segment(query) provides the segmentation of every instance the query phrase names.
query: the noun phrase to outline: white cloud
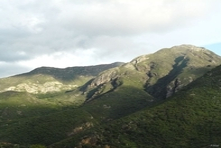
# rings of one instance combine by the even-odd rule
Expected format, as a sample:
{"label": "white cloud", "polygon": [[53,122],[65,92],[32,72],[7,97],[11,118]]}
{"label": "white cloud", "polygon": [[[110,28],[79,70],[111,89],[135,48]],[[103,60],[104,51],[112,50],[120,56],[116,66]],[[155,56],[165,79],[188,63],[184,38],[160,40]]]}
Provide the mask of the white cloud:
{"label": "white cloud", "polygon": [[12,75],[23,73],[28,71],[31,69],[21,66],[17,63],[11,62],[13,63],[4,62],[0,62],[0,68],[1,72],[0,73],[0,77],[6,77]]}
{"label": "white cloud", "polygon": [[170,1],[160,0],[156,1],[144,0],[137,0],[139,1],[129,0],[126,1],[122,0],[107,0],[106,2],[100,3],[96,2],[92,3],[83,2],[78,4],[74,3],[67,5],[65,3],[61,4],[60,9],[61,13],[59,14],[58,18],[66,27],[76,29],[77,32],[96,35],[124,35],[140,33],[149,31],[154,32],[168,31],[168,29],[172,29],[177,26],[181,26],[187,24],[188,21],[194,21],[195,17],[200,17],[206,14],[209,9],[212,3],[208,1],[202,1],[197,0],[193,1],[186,1],[182,0],[178,1]]}
{"label": "white cloud", "polygon": [[[26,60],[18,62],[19,65],[24,67],[31,68],[36,67],[47,66],[61,68],[76,66],[85,66],[86,62],[88,64],[96,64],[96,62],[93,58],[95,55],[95,50],[93,49],[87,49],[89,50],[85,50],[82,52],[81,50],[77,50],[73,52],[57,52],[50,54],[45,54],[41,55],[29,60]],[[72,64],[74,63],[75,65]],[[82,62],[83,61],[85,62]]]}
{"label": "white cloud", "polygon": [[188,43],[198,45],[205,45],[217,42],[221,42],[220,31],[221,22],[220,17],[220,13],[221,0],[195,0],[191,1],[183,0],[159,0],[155,1],[151,0],[85,0],[49,0],[45,1],[41,0],[25,0],[21,1],[9,0],[2,0],[0,3],[0,53],[0,61],[10,65],[14,64],[21,67],[22,66],[31,69],[41,66],[45,66],[62,67],[78,65],[87,65],[112,62],[117,61],[129,61],[136,56],[156,51],[160,48],[173,46],[174,45]]}

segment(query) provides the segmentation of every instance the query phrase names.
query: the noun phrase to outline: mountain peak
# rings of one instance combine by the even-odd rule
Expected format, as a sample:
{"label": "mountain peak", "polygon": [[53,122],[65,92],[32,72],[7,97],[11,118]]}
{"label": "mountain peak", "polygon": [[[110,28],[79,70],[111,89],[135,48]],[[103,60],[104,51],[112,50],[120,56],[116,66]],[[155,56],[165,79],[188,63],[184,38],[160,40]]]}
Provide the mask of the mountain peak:
{"label": "mountain peak", "polygon": [[189,44],[181,44],[183,45],[174,46],[170,49],[185,49],[195,51],[209,51],[203,47],[200,47]]}
{"label": "mountain peak", "polygon": [[136,58],[128,63],[117,63],[102,65],[78,67],[60,68],[40,67],[28,73],[15,76],[0,80],[0,127],[0,147],[4,146],[1,141],[28,145],[38,143],[47,145],[52,148],[57,147],[113,147],[144,147],[148,146],[153,147],[213,147],[208,144],[219,144],[221,137],[219,132],[221,128],[220,124],[221,120],[219,116],[220,112],[220,93],[221,79],[220,75],[221,67],[212,69],[221,64],[221,57],[202,47],[198,47],[186,44],[162,49],[152,54],[144,55]]}
{"label": "mountain peak", "polygon": [[[104,86],[108,84],[108,83],[113,84],[120,79],[124,84],[124,86],[132,80],[127,78],[133,77],[133,83],[139,85],[139,87],[143,87],[151,95],[156,98],[166,98],[170,96],[202,75],[209,70],[215,67],[221,63],[221,58],[214,53],[202,47],[198,47],[193,45],[182,44],[184,45],[174,46],[170,48],[164,48],[152,54],[142,55],[134,59],[130,62],[110,71],[106,71],[99,75],[92,81],[91,86]],[[117,88],[114,86],[110,86],[114,89]]]}

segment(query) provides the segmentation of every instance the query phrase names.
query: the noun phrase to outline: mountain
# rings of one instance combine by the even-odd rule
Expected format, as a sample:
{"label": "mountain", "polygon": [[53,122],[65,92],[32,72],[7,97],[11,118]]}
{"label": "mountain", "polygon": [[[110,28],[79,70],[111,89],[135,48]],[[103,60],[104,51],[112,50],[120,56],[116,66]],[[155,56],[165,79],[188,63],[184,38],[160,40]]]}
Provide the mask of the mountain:
{"label": "mountain", "polygon": [[[85,98],[79,90],[78,90],[81,85],[88,81],[92,79],[99,73],[104,70],[118,66],[123,63],[117,62],[116,63],[82,67],[73,67],[62,69],[56,68],[44,67],[38,68],[30,72],[6,78],[0,79],[0,141],[11,141],[12,139],[10,135],[17,135],[13,132],[8,132],[12,127],[16,126],[21,125],[19,128],[28,121],[33,121],[32,119],[54,113],[61,112],[69,108],[75,108],[81,105],[85,100]],[[2,140],[9,136],[9,140]],[[83,113],[76,112],[80,115]],[[17,127],[14,131],[18,131]],[[82,119],[79,119],[77,123]],[[20,135],[16,136],[20,137]]]}
{"label": "mountain", "polygon": [[205,148],[220,147],[221,143],[221,118],[220,114],[221,108],[221,95],[220,91],[221,87],[221,66],[220,66],[208,72],[181,90],[171,97],[158,103],[151,107],[147,107],[142,110],[111,122],[103,124],[88,130],[83,133],[78,137],[74,135],[73,137],[54,144],[50,146],[54,148],[65,147],[97,147],[120,148],[131,148],[135,147],[144,148],[148,147],[149,148],[175,148],[179,147],[186,148]]}
{"label": "mountain", "polygon": [[[41,104],[48,104],[61,106],[64,105],[76,105],[76,106],[80,105],[85,101],[85,97],[80,94],[83,94],[79,91],[79,87],[80,87],[88,81],[92,80],[97,75],[101,72],[110,68],[112,68],[124,64],[120,62],[116,62],[116,63],[91,66],[77,67],[71,67],[62,69],[58,68],[46,67],[37,68],[30,72],[9,77],[0,79],[0,93],[7,98],[7,94],[10,96],[10,93],[17,94],[22,94],[26,96],[29,100],[34,100],[31,102],[38,102]],[[19,100],[21,102],[25,99],[21,98],[15,98],[15,102]],[[10,101],[5,101],[8,102]]]}
{"label": "mountain", "polygon": [[[155,98],[160,99],[164,99],[170,96],[185,86],[204,74],[204,73],[220,64],[221,62],[221,57],[208,50],[207,49],[190,45],[183,45],[179,46],[175,46],[171,48],[166,48],[159,51],[153,54],[144,55],[136,58],[130,62],[122,65],[118,67],[105,71],[99,74],[88,86],[88,98],[90,101],[93,97],[101,95],[111,90],[111,91],[119,87],[127,86],[131,86],[143,89],[148,93]],[[89,92],[93,89],[93,93]]]}
{"label": "mountain", "polygon": [[104,64],[92,66],[74,67],[70,67],[62,69],[49,67],[43,67],[35,69],[32,71],[31,72],[20,75],[19,76],[35,75],[40,74],[45,75],[49,75],[55,78],[56,79],[63,81],[72,81],[80,76],[96,76],[101,72],[108,69],[120,66],[121,65],[125,63],[120,62],[116,62],[114,63],[108,64]]}
{"label": "mountain", "polygon": [[[152,54],[144,55],[138,57],[127,63],[117,63],[112,65],[107,65],[90,67],[60,69],[44,67],[36,69],[28,73],[14,76],[8,78],[0,79],[0,127],[0,142],[16,143],[20,145],[40,144],[52,147],[100,147],[140,147],[144,147],[147,143],[151,147],[160,147],[164,144],[168,147],[182,147],[181,142],[185,148],[191,139],[188,139],[191,134],[196,134],[193,139],[196,145],[208,136],[209,129],[202,131],[203,137],[197,134],[196,125],[201,129],[207,124],[203,122],[202,114],[207,118],[212,112],[208,99],[204,102],[204,98],[212,97],[210,93],[205,93],[207,89],[213,91],[210,85],[206,86],[202,94],[202,88],[207,84],[211,84],[212,74],[210,70],[219,71],[219,67],[216,69],[213,68],[221,64],[221,57],[204,48],[191,45],[181,45],[162,49]],[[183,137],[179,137],[177,131],[185,130],[185,125],[187,128],[187,133]],[[180,143],[176,145],[169,144],[167,137],[171,137],[172,143],[180,139]],[[209,109],[205,109],[207,113],[202,113],[203,109],[202,104],[208,104]],[[191,124],[183,125],[183,118],[185,118],[185,123],[188,123],[187,119],[191,120]],[[172,119],[167,122],[167,115],[163,114],[168,110],[168,115]],[[154,142],[145,143],[145,138]],[[172,134],[177,135],[178,139],[173,139]],[[183,117],[180,115],[187,112],[187,116]],[[220,108],[216,106],[215,115]],[[197,141],[194,138],[202,138],[203,139]],[[202,120],[202,126],[197,122]],[[193,117],[191,111],[196,112]],[[195,100],[191,102],[191,96]],[[219,134],[217,139],[214,143],[219,140]],[[206,77],[205,85],[203,81]],[[160,133],[162,129],[165,133]],[[219,81],[218,78],[213,81]],[[172,135],[166,135],[167,132]],[[172,132],[168,131],[172,128]],[[164,139],[162,143],[160,140]]]}
{"label": "mountain", "polygon": [[108,69],[124,64],[120,62],[116,62],[116,63],[109,64],[105,64],[93,66],[75,67],[64,68],[64,69],[49,67],[43,67],[35,69],[33,71],[26,73],[6,78],[0,79],[0,88],[1,92],[10,91],[26,92],[35,94],[42,93],[54,92],[65,91],[75,89],[75,88],[80,86],[91,79],[96,76],[101,72]]}

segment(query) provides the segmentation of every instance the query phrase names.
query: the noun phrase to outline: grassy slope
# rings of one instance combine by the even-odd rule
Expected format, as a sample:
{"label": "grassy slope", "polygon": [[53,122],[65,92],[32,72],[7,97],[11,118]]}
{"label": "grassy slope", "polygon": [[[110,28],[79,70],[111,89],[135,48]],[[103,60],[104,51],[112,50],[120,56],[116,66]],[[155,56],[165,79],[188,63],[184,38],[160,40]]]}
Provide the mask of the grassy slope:
{"label": "grassy slope", "polygon": [[[108,145],[112,147],[128,148],[137,147],[144,148],[148,147],[153,148],[161,147],[170,148],[175,148],[180,147],[187,148],[192,147],[197,148],[208,147],[211,145],[221,145],[221,118],[220,114],[221,110],[221,95],[220,91],[221,85],[221,66],[220,66],[189,85],[186,88],[179,92],[173,97],[159,104],[128,116],[98,127],[85,133],[84,137],[96,137],[94,141],[89,142],[84,146],[95,147]],[[67,140],[52,146],[53,147],[70,147],[78,144],[82,141],[82,139],[76,144],[76,138],[74,144],[71,139]]]}
{"label": "grassy slope", "polygon": [[[39,116],[25,118],[22,120],[16,120],[13,122],[14,124],[7,125],[7,129],[1,131],[5,134],[0,134],[0,139],[7,142],[23,144],[27,143],[30,144],[41,144],[48,145],[64,139],[68,138],[68,132],[70,132],[75,128],[80,126],[88,122],[92,122],[94,125],[117,119],[124,116],[132,113],[141,109],[148,105],[152,97],[148,95],[145,91],[136,88],[128,87],[124,87],[117,89],[113,92],[108,93],[103,95],[102,98],[96,99],[94,101],[90,102],[79,108],[65,108],[58,110],[53,113],[48,113],[48,115],[44,115],[42,114]],[[126,93],[128,95],[122,95]]]}
{"label": "grassy slope", "polygon": [[37,115],[42,111],[43,113],[52,110],[56,110],[57,106],[51,103],[49,103],[44,100],[40,100],[31,95],[27,93],[22,93],[10,91],[8,92],[1,93],[0,98],[0,113],[2,120],[13,120],[19,118],[24,118],[29,116],[33,116]]}
{"label": "grassy slope", "polygon": [[179,80],[181,85],[184,86],[201,76],[206,72],[217,66],[221,63],[221,58],[213,53],[207,50],[198,51],[196,50],[191,50],[191,48],[199,48],[197,47],[188,46],[182,45],[184,46],[175,46],[171,48],[161,50],[151,55],[147,55],[148,59],[141,62],[136,66],[141,68],[148,63],[151,67],[149,73],[153,75],[147,82],[146,91],[152,95],[157,98],[165,98],[166,94],[168,90],[168,86],[174,87],[177,79]]}
{"label": "grassy slope", "polygon": [[[42,114],[38,116],[31,117],[27,117],[22,120],[16,120],[13,122],[14,124],[7,125],[7,129],[3,129],[0,135],[0,139],[4,141],[15,143],[24,144],[43,144],[48,145],[60,141],[69,137],[67,133],[87,122],[91,122],[95,125],[98,124],[102,124],[108,121],[114,120],[130,114],[139,110],[149,105],[153,98],[145,92],[142,88],[142,83],[140,83],[139,79],[135,79],[137,72],[133,79],[132,77],[125,78],[121,81],[124,83],[124,87],[121,87],[107,93],[106,93],[92,101],[83,105],[82,107],[78,108],[67,107],[59,108],[55,111],[47,114]],[[45,95],[42,99],[36,99],[39,101],[45,101]],[[136,84],[132,88],[132,84]],[[16,131],[16,133],[13,132]]]}
{"label": "grassy slope", "polygon": [[[188,84],[216,66],[221,65],[221,57],[203,48],[193,46],[189,45],[183,45],[181,46],[177,46],[160,50],[154,54],[144,55],[136,58],[130,62],[123,65],[117,68],[108,70],[101,73],[90,83],[90,88],[94,88],[89,90],[89,99],[93,99],[93,95],[100,96],[98,95],[103,95],[107,91],[101,91],[100,87],[101,88],[107,87],[111,88],[111,84],[118,79],[124,81],[122,85],[116,87],[125,87],[125,81],[136,81],[128,84],[132,86],[137,85],[137,82],[141,86],[140,89],[144,89],[151,95],[156,98],[161,99],[165,99],[170,93],[172,94],[178,90],[182,87]],[[176,86],[176,81],[178,81],[180,85]],[[114,89],[113,85],[111,89]]]}
{"label": "grassy slope", "polygon": [[[219,75],[212,74],[214,75],[207,74],[206,76],[195,82],[180,92],[175,95],[175,97],[151,108],[147,107],[144,111],[136,112],[148,105],[149,102],[152,98],[144,91],[140,89],[141,85],[134,85],[137,87],[120,87],[109,93],[105,94],[100,98],[95,99],[82,107],[78,109],[69,110],[67,114],[84,111],[88,116],[93,118],[95,124],[95,128],[90,130],[85,133],[80,133],[66,141],[66,139],[60,143],[56,143],[53,147],[63,147],[64,145],[72,147],[74,144],[78,143],[85,137],[95,136],[97,139],[96,144],[101,145],[109,145],[117,147],[148,147],[174,147],[201,147],[213,144],[219,144],[220,138],[219,132],[221,119],[218,115],[220,111],[219,99],[221,96],[219,89],[216,85],[220,85],[217,80],[221,79]],[[66,132],[80,125],[76,124],[70,127],[70,124],[60,125],[59,121],[63,121],[63,119],[59,117],[63,114],[61,111],[60,115],[48,116],[55,125],[56,126],[48,128],[49,124],[42,123],[45,128],[41,128],[41,133],[51,133],[47,131],[53,131],[51,135],[58,132],[61,136],[54,136],[50,141],[47,137],[51,134],[47,135],[41,134],[40,138],[37,140],[24,141],[33,144],[35,143],[48,144],[67,138]],[[38,117],[35,122],[31,121],[27,124],[25,129],[31,129],[31,126],[41,127],[41,121],[44,121],[44,117]],[[83,120],[84,122],[88,122],[88,117],[84,115],[74,119],[70,118],[65,118],[65,123],[74,123],[70,120]],[[35,130],[31,133],[23,129],[19,133],[30,135],[33,137],[40,135]],[[131,79],[129,77],[128,81],[123,81],[125,85],[130,84]],[[68,127],[62,132],[63,126]],[[210,80],[213,78],[214,83]],[[45,142],[44,139],[48,139]]]}
{"label": "grassy slope", "polygon": [[44,67],[38,68],[28,73],[26,73],[19,76],[22,76],[35,75],[39,74],[46,75],[50,76],[60,81],[69,83],[70,81],[74,81],[79,79],[79,78],[83,76],[84,77],[92,77],[96,76],[101,72],[108,69],[112,68],[117,67],[123,64],[124,63],[118,62],[110,64],[106,64],[91,66],[85,66],[62,68]]}
{"label": "grassy slope", "polygon": [[[77,88],[75,87],[80,87],[86,83],[88,81],[92,79],[101,72],[108,69],[121,65],[123,63],[117,62],[116,63],[99,65],[92,66],[76,67],[72,67],[61,69],[60,68],[44,67],[38,68],[30,72],[10,77],[0,79],[0,92],[4,92],[5,90],[6,89],[11,88],[11,90],[19,91],[21,92],[25,92],[26,90],[24,89],[35,90],[39,90],[38,94],[43,92],[39,91],[45,88],[45,92],[50,92],[48,89],[55,89],[56,93],[60,91],[60,92],[69,91],[75,89]],[[57,83],[61,84],[60,88],[56,90],[56,84]],[[12,89],[11,87],[15,87],[17,89]],[[54,92],[52,91],[51,91],[52,94]],[[51,83],[55,83],[55,84],[51,84]],[[31,92],[33,91],[29,91],[27,92]]]}
{"label": "grassy slope", "polygon": [[5,107],[9,107],[9,109],[13,106],[21,106],[14,109],[16,110],[24,112],[23,110],[27,110],[27,106],[45,106],[49,108],[55,106],[59,107],[64,106],[78,106],[82,104],[85,100],[85,98],[82,94],[77,87],[71,88],[71,90],[66,91],[65,89],[57,92],[42,93],[36,94],[31,94],[25,93],[25,90],[21,90],[21,93],[17,93],[12,91],[4,92],[3,90],[12,86],[16,86],[20,84],[27,84],[33,88],[36,86],[45,87],[45,89],[52,87],[47,85],[44,86],[45,83],[53,82],[57,82],[62,83],[67,86],[70,85],[76,85],[81,86],[98,74],[100,72],[109,68],[115,67],[123,63],[114,63],[112,64],[108,64],[92,66],[78,67],[72,67],[64,69],[52,68],[48,68],[44,67],[42,68],[38,68],[28,73],[0,79],[0,92],[3,91],[0,95],[0,111],[5,109]]}
{"label": "grassy slope", "polygon": [[101,90],[97,91],[99,92],[95,98],[91,101],[83,106],[83,108],[92,114],[99,119],[106,121],[107,120],[111,120],[122,117],[129,114],[141,109],[151,104],[154,99],[154,98],[147,93],[143,88],[144,82],[143,83],[143,79],[146,75],[137,71],[136,71],[125,69],[121,69],[120,73],[127,73],[127,75],[122,76],[117,79],[118,82],[114,83],[119,83],[120,87],[113,88],[113,85],[110,84],[110,82],[102,86]]}
{"label": "grassy slope", "polygon": [[[106,129],[110,130],[109,133],[113,132],[111,135],[118,137],[117,132],[122,130],[123,132],[127,132],[121,129],[125,119],[125,124],[131,120],[135,123],[131,126],[137,127],[135,120],[140,122],[142,121],[139,116],[146,116],[151,123],[155,122],[152,118],[152,116],[145,115],[145,111],[141,115],[137,114],[130,117],[124,118],[123,117],[140,110],[148,106],[153,104],[154,98],[144,91],[144,84],[146,83],[147,77],[146,71],[149,65],[144,61],[137,65],[133,65],[130,63],[121,67],[120,72],[121,76],[117,79],[120,87],[114,88],[113,83],[109,82],[106,83],[99,88],[97,96],[95,94],[94,100],[77,109],[63,108],[63,110],[57,106],[70,104],[75,98],[71,99],[71,97],[75,96],[77,91],[67,93],[63,92],[56,94],[49,94],[32,96],[35,101],[46,102],[52,104],[52,112],[44,113],[43,109],[36,109],[41,113],[34,115],[33,118],[29,116],[22,120],[14,120],[12,125],[5,122],[1,124],[2,126],[7,124],[8,127],[0,131],[0,141],[5,141],[17,143],[26,143],[33,144],[38,143],[48,145],[67,138],[70,131],[88,122],[93,122],[95,125],[100,123],[102,128],[96,130],[102,138],[97,141],[103,144],[115,145],[118,147],[124,146],[122,142],[117,146],[115,138],[107,136]],[[165,76],[169,73],[175,62],[168,57],[171,61],[167,63],[161,60],[166,57],[163,52],[156,61],[159,62],[157,67],[152,71],[153,73],[157,72],[159,77]],[[121,139],[129,142],[134,141],[134,145],[143,147],[143,143],[140,144],[128,134]],[[75,138],[74,143],[79,142],[77,139],[82,137],[83,132],[75,135],[79,138]],[[113,121],[111,125],[106,127],[107,126],[102,125],[111,121]],[[162,120],[160,125],[156,126],[159,128],[166,121]],[[115,132],[111,127],[112,126],[115,128],[115,123],[117,127]],[[153,84],[157,82],[154,77],[152,79]],[[53,105],[56,105],[57,109],[53,110]],[[132,133],[136,135],[136,127]],[[114,121],[113,120],[121,118],[123,120]],[[19,113],[16,109],[16,114],[20,114]],[[49,112],[51,107],[48,106]],[[16,135],[14,131],[18,131]],[[144,121],[143,124],[147,125]],[[24,96],[19,98],[25,98]],[[109,138],[112,141],[108,141]],[[35,111],[35,109],[30,109],[32,110]],[[42,104],[37,106],[42,106]],[[88,132],[93,132],[94,130]],[[31,136],[27,138],[30,134]]]}

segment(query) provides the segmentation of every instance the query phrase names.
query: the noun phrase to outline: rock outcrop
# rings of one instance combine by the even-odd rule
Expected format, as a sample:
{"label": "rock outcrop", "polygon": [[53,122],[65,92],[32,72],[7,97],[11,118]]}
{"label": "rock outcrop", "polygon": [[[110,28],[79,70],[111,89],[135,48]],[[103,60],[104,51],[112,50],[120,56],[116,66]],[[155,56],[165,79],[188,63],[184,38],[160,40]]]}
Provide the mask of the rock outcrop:
{"label": "rock outcrop", "polygon": [[75,85],[66,85],[60,82],[56,81],[52,81],[50,82],[46,82],[42,84],[36,83],[22,83],[15,86],[13,86],[6,88],[0,92],[10,91],[25,92],[26,92],[34,94],[42,93],[45,94],[43,93],[48,93],[64,91],[68,91],[73,89],[79,86]]}

